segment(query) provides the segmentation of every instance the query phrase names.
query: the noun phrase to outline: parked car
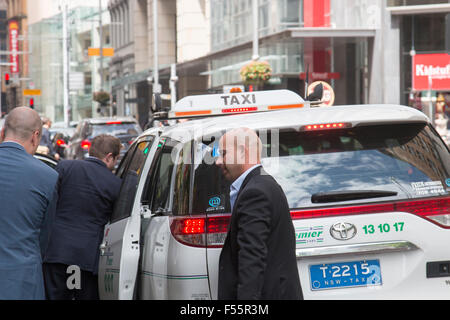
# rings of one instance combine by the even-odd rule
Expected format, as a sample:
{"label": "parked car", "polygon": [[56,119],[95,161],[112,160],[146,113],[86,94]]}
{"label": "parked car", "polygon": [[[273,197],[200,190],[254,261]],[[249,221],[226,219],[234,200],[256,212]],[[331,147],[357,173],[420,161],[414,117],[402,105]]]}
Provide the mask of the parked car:
{"label": "parked car", "polygon": [[137,137],[142,133],[142,130],[137,122],[134,118],[126,117],[118,117],[116,118],[89,118],[81,120],[78,124],[73,135],[65,149],[65,157],[68,159],[82,159],[86,158],[93,138],[101,134],[109,134],[115,136],[121,140],[122,147],[119,159],[119,163],[133,141]]}
{"label": "parked car", "polygon": [[[190,121],[166,127],[148,129],[134,142],[117,171],[123,182],[110,222],[106,225],[99,259],[99,287],[101,299],[216,299],[218,290],[219,256],[226,236],[231,214],[229,199],[229,183],[215,164],[219,138],[230,128],[248,127],[257,131],[263,143],[262,166],[280,184],[287,197],[295,230],[298,269],[305,299],[448,299],[450,268],[450,159],[449,150],[423,113],[412,108],[396,105],[371,105],[312,107],[295,93],[283,89],[240,94],[191,96],[180,99],[170,113],[172,117],[228,115]],[[227,105],[231,101],[236,101],[236,105]]]}

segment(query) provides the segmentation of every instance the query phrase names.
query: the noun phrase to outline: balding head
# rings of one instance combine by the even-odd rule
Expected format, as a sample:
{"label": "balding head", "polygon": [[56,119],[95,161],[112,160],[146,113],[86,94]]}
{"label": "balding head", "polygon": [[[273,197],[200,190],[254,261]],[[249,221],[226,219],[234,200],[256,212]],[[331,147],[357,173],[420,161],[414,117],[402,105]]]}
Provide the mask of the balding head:
{"label": "balding head", "polygon": [[216,161],[216,164],[221,168],[224,175],[228,180],[233,181],[239,177],[240,175],[253,166],[261,163],[262,144],[260,139],[254,130],[247,128],[238,128],[229,131],[223,135],[219,142],[220,155]]}
{"label": "balding head", "polygon": [[42,122],[37,112],[28,107],[16,107],[7,116],[1,134],[3,141],[12,141],[21,144],[29,154],[34,154],[39,144],[42,130]]}

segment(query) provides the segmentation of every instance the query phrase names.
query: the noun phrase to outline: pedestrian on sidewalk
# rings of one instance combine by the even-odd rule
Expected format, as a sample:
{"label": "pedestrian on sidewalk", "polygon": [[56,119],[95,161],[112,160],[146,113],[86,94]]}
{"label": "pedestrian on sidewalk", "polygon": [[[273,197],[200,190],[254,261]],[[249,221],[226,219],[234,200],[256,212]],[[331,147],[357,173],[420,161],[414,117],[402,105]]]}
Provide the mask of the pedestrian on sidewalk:
{"label": "pedestrian on sidewalk", "polygon": [[436,101],[435,125],[436,130],[440,135],[446,144],[450,146],[450,142],[449,133],[447,128],[449,119],[445,112],[446,106],[445,97],[441,94],[439,94]]}
{"label": "pedestrian on sidewalk", "polygon": [[43,124],[42,129],[42,137],[40,142],[40,146],[46,148],[46,154],[45,152],[43,153],[53,157],[57,160],[59,160],[60,156],[56,151],[53,145],[52,139],[51,139],[49,130],[51,127],[52,121],[48,118],[43,116],[42,120]]}

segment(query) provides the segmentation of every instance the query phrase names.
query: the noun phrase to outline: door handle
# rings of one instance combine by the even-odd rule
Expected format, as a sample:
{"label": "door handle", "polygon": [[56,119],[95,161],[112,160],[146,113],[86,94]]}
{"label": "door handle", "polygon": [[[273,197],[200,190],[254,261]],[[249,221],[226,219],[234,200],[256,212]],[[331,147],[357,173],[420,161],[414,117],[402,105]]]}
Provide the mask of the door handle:
{"label": "door handle", "polygon": [[100,256],[104,256],[104,255],[106,248],[107,244],[108,243],[105,242],[101,243],[99,247],[100,251]]}

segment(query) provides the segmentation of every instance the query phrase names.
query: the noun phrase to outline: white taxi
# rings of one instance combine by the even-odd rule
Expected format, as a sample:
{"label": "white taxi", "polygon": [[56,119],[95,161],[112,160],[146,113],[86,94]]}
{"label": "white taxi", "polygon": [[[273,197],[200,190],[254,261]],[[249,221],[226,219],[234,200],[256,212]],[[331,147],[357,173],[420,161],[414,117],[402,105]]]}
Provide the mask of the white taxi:
{"label": "white taxi", "polygon": [[146,130],[133,144],[116,172],[123,180],[121,192],[100,247],[99,280],[100,298],[105,299],[217,299],[218,261],[230,218],[229,185],[215,164],[218,142],[223,133],[232,128],[248,127],[257,131],[263,143],[263,166],[281,185],[288,199],[296,234],[296,253],[304,299],[448,299],[450,290],[450,161],[449,150],[423,113],[409,107],[396,105],[365,105],[314,107],[295,93],[285,90],[192,96],[181,99],[169,113],[170,118],[191,117],[190,121],[167,127]]}

